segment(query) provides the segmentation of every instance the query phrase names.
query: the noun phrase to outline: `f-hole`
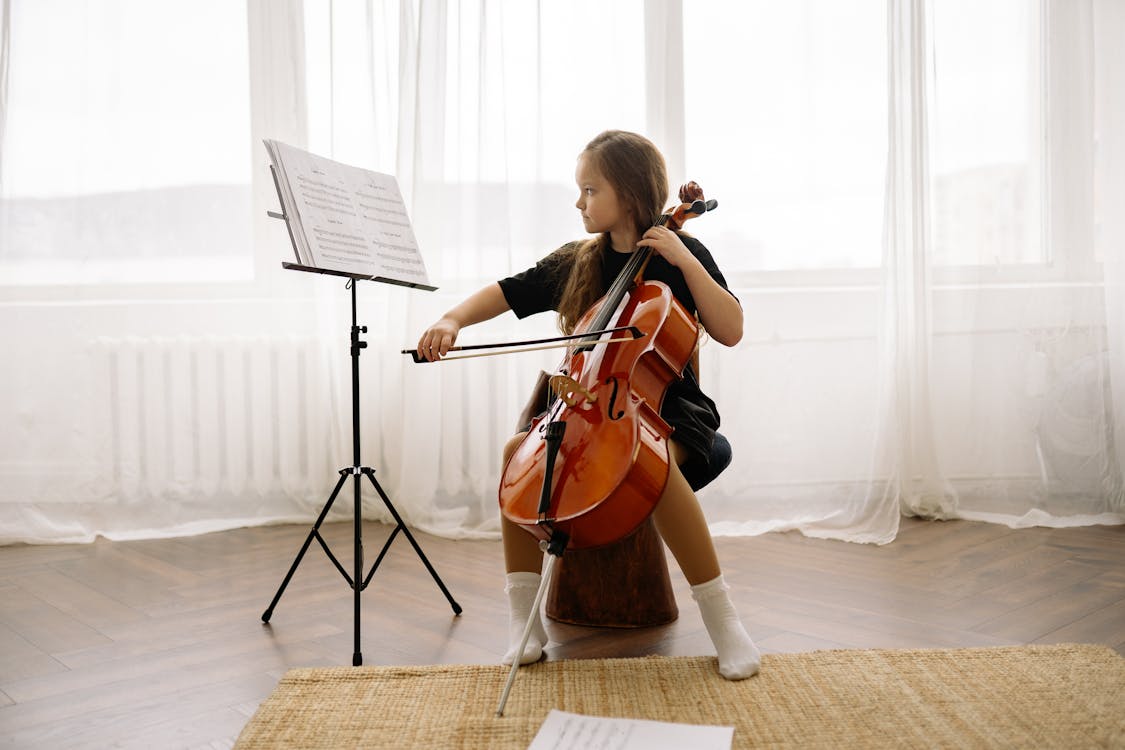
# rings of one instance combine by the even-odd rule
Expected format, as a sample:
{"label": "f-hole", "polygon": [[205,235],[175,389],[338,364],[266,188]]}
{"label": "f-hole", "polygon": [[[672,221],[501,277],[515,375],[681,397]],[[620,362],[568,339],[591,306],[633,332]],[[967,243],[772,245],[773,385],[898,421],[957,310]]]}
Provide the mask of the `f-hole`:
{"label": "f-hole", "polygon": [[612,422],[620,419],[625,415],[625,411],[622,409],[614,413],[616,406],[616,400],[618,395],[619,387],[618,381],[615,377],[611,376],[606,379],[605,384],[612,384],[613,388],[607,407],[607,415]]}

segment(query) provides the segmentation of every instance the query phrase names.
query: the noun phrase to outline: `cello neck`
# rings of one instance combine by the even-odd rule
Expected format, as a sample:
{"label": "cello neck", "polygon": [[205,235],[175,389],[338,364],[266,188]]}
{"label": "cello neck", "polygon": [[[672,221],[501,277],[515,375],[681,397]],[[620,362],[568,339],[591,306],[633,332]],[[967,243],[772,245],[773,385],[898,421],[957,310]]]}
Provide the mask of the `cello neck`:
{"label": "cello neck", "polygon": [[[631,254],[630,258],[605,295],[602,305],[592,324],[592,330],[603,330],[610,327],[610,320],[624,298],[636,282],[640,280],[653,252],[650,246],[643,246]],[[712,200],[705,200],[701,189],[694,181],[680,187],[679,197],[684,202],[661,215],[656,221],[655,226],[664,226],[676,231],[681,230],[685,221],[715,208],[718,202]],[[579,351],[590,348],[586,346],[575,350]]]}
{"label": "cello neck", "polygon": [[[643,246],[631,254],[628,261],[606,293],[598,314],[591,324],[591,329],[597,331],[605,330],[609,321],[630,289],[643,272],[653,252],[649,246]],[[575,351],[582,351],[581,347]]]}

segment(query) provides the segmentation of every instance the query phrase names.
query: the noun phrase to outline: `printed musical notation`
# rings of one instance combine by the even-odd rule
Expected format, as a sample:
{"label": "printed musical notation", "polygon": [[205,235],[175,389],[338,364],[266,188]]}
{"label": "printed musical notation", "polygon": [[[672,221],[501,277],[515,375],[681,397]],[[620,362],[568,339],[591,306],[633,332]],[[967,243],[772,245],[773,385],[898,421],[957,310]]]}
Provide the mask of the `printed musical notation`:
{"label": "printed musical notation", "polygon": [[300,265],[365,275],[375,279],[415,285],[429,285],[428,275],[411,226],[406,206],[394,177],[334,161],[274,140],[264,140],[265,145],[274,166],[284,210],[289,221]]}

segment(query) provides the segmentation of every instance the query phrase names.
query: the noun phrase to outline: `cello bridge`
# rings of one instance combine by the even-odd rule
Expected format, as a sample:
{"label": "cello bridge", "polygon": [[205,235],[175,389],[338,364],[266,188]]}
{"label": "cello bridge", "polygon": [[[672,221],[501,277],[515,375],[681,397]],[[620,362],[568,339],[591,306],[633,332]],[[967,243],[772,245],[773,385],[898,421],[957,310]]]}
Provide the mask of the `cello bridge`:
{"label": "cello bridge", "polygon": [[557,374],[550,377],[549,384],[551,388],[559,398],[570,407],[575,407],[579,402],[580,398],[592,403],[596,402],[597,396],[586,388],[582,384],[566,375]]}

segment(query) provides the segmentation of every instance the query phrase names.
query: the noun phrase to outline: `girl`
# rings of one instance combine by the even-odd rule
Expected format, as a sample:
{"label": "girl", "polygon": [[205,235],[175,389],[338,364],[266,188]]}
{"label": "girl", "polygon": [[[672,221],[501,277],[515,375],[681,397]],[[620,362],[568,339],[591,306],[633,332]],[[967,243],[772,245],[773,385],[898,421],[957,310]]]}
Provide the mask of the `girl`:
{"label": "girl", "polygon": [[[550,309],[558,312],[560,328],[570,334],[581,315],[606,292],[635,249],[646,245],[655,251],[645,272],[645,280],[663,280],[690,313],[695,313],[712,339],[731,347],[742,337],[743,317],[739,301],[730,293],[708,250],[695,239],[655,225],[669,196],[664,158],[652,143],[640,135],[622,131],[606,131],[591,141],[577,159],[576,180],[579,191],[577,203],[585,228],[596,238],[567,244],[526,271],[483,288],[445,314],[421,335],[418,353],[430,361],[441,359],[453,346],[461,329],[511,310],[520,318]],[[653,514],[655,526],[686,577],[717,652],[720,673],[731,681],[750,677],[759,671],[760,654],[734,611],[701,507],[679,468],[689,462],[707,462],[719,418],[714,404],[700,389],[689,364],[683,380],[670,384],[660,414],[674,429],[669,444],[671,461],[669,480]],[[503,662],[527,664],[540,659],[548,639],[539,617],[522,654],[516,654],[540,581],[543,556],[534,537],[502,516],[502,533],[510,611],[509,649]],[[506,444],[503,457],[506,462],[526,433],[521,431]]]}

